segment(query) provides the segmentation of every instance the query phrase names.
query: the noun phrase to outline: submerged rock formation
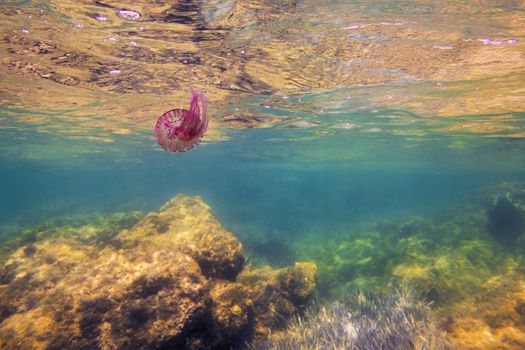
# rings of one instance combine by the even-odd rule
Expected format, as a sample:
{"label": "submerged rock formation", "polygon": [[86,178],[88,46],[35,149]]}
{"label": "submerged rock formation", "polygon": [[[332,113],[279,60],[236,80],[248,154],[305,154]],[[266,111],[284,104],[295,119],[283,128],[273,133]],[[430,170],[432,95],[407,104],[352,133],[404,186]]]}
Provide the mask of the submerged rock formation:
{"label": "submerged rock formation", "polygon": [[[523,223],[525,219],[525,182],[508,182],[482,190],[465,203],[434,219],[416,217],[375,223],[367,223],[348,231],[336,233],[331,236],[318,234],[305,241],[296,240],[295,245],[299,259],[315,260],[319,268],[319,292],[340,299],[349,291],[360,289],[389,294],[394,285],[407,285],[421,294],[424,300],[431,302],[433,312],[437,315],[439,331],[446,331],[443,336],[453,349],[503,349],[510,350],[525,349],[525,269],[523,264],[525,253],[525,233]],[[267,349],[287,349],[298,348],[297,344],[313,343],[308,332],[316,332],[326,339],[342,339],[346,341],[346,337],[334,338],[333,333],[341,334],[339,326],[344,325],[330,310],[328,322],[323,325],[323,313],[301,318],[302,323],[294,322],[286,337],[267,340]],[[319,332],[323,327],[331,332]],[[374,348],[370,346],[360,346],[364,349]]]}
{"label": "submerged rock formation", "polygon": [[518,182],[508,182],[495,187],[483,198],[482,203],[487,207],[486,212],[488,221],[487,226],[487,230],[493,239],[503,246],[510,249],[515,248],[518,240],[522,239],[525,234],[525,184]]}
{"label": "submerged rock formation", "polygon": [[475,295],[464,301],[441,311],[443,315],[442,327],[447,333],[448,338],[455,349],[489,349],[516,350],[525,348],[525,282],[523,278],[523,269],[514,274],[495,277],[485,283]]}
{"label": "submerged rock formation", "polygon": [[107,241],[105,245],[87,243],[79,239],[58,235],[23,246],[10,255],[0,272],[0,348],[33,349],[207,349],[237,347],[256,336],[263,337],[271,330],[283,327],[285,320],[303,307],[315,290],[317,272],[315,264],[298,263],[294,266],[278,270],[268,268],[244,268],[245,261],[241,243],[221,226],[205,203],[200,198],[178,195],[158,211],[150,213],[132,227],[123,230]]}

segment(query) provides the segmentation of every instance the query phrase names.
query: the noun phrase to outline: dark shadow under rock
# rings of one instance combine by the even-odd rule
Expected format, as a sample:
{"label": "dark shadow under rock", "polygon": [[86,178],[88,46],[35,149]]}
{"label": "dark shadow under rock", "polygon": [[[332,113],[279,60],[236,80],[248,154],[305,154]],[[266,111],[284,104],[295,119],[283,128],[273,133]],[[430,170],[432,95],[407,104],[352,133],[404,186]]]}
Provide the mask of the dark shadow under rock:
{"label": "dark shadow under rock", "polygon": [[506,197],[499,197],[495,203],[491,204],[487,211],[488,223],[487,229],[490,235],[499,243],[508,248],[512,248],[515,243],[520,236],[525,233],[525,211]]}

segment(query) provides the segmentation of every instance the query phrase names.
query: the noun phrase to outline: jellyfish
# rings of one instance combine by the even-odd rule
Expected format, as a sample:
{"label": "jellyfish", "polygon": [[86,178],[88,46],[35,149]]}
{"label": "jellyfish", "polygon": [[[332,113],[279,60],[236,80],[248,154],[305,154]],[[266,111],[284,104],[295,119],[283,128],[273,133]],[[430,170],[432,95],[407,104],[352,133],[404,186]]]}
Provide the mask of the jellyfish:
{"label": "jellyfish", "polygon": [[[172,152],[184,152],[192,148],[199,143],[206,131],[208,126],[207,109],[207,104],[205,95],[201,92],[192,89],[192,95],[190,99],[190,103],[189,110],[183,109],[174,109],[166,112],[158,118],[154,131],[155,136],[159,144],[164,150]],[[199,107],[199,99],[201,105]]]}

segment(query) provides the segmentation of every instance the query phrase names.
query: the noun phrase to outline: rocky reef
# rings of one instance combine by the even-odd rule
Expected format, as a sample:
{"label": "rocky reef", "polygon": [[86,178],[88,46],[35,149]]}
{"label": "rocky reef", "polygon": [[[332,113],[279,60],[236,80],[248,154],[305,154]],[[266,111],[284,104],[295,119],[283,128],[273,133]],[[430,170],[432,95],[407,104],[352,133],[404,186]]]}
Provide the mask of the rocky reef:
{"label": "rocky reef", "polygon": [[20,247],[37,241],[41,241],[52,237],[55,238],[59,237],[72,238],[77,241],[91,245],[103,246],[121,231],[130,228],[138,222],[145,214],[140,211],[132,211],[130,212],[103,213],[79,214],[73,214],[51,218],[46,220],[40,221],[37,225],[17,230],[13,230],[0,235],[0,262],[3,262],[13,252]]}
{"label": "rocky reef", "polygon": [[520,200],[523,196],[525,185],[518,183],[506,183],[480,192],[465,203],[438,217],[432,218],[417,217],[373,223],[368,222],[347,232],[323,235],[323,241],[319,243],[317,233],[307,240],[295,242],[296,257],[315,261],[319,266],[321,292],[333,297],[344,295],[348,290],[381,290],[393,279],[410,284],[436,305],[449,304],[460,301],[479,291],[481,286],[495,276],[512,275],[522,263],[521,243],[525,238],[521,223],[525,218],[525,211]]}
{"label": "rocky reef", "polygon": [[451,305],[440,310],[441,318],[441,328],[447,332],[447,336],[451,343],[456,349],[488,349],[517,350],[525,348],[525,292],[524,271],[521,267],[516,273],[502,276],[494,276],[480,286],[479,290],[468,298],[465,298],[462,302]]}
{"label": "rocky reef", "polygon": [[216,220],[210,209],[200,198],[178,195],[156,212],[149,213],[132,226],[105,236],[98,240],[90,230],[89,237],[82,235],[53,234],[21,246],[7,257],[0,271],[0,348],[20,349],[218,349],[242,347],[248,341],[265,337],[268,333],[284,327],[286,319],[300,311],[307,303],[316,288],[317,270],[313,263],[297,263],[293,266],[280,269],[245,267],[245,259],[241,243]]}
{"label": "rocky reef", "polygon": [[431,218],[415,217],[378,223],[367,223],[347,231],[331,234],[315,234],[307,240],[294,242],[296,258],[314,260],[319,269],[319,290],[325,297],[339,299],[354,290],[366,290],[385,294],[395,285],[407,285],[421,293],[424,300],[430,302],[439,319],[440,329],[446,332],[446,337],[453,348],[464,349],[525,349],[525,294],[523,254],[525,211],[525,183],[514,182],[500,184],[481,191],[466,202],[441,216]]}

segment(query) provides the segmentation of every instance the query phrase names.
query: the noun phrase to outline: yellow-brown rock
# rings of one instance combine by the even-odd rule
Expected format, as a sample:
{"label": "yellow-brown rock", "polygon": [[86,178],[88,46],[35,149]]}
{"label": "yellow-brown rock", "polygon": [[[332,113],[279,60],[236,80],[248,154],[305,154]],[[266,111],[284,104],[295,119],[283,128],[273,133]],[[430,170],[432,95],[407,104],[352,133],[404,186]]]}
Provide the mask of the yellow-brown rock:
{"label": "yellow-brown rock", "polygon": [[516,274],[495,277],[484,284],[479,294],[441,311],[445,316],[442,322],[442,327],[448,332],[448,336],[451,342],[457,349],[474,350],[489,349],[516,350],[525,348],[525,283],[521,272]]}
{"label": "yellow-brown rock", "polygon": [[232,347],[249,340],[254,334],[263,335],[273,328],[282,326],[285,318],[295,313],[304,305],[315,289],[316,268],[313,264],[299,263],[294,267],[277,270],[269,268],[243,270],[244,260],[241,243],[216,220],[208,206],[199,198],[178,195],[158,211],[150,213],[132,227],[122,231],[102,245],[95,239],[93,244],[59,234],[21,247],[10,255],[0,271],[0,349],[7,349],[211,349]]}
{"label": "yellow-brown rock", "polygon": [[255,319],[256,334],[260,336],[264,336],[271,330],[279,329],[284,326],[286,320],[296,312],[298,307],[300,308],[304,306],[315,290],[317,282],[317,268],[315,264],[311,263],[296,263],[295,267],[290,267],[277,270],[273,270],[269,267],[255,269],[247,268],[238,276],[238,283],[246,287],[246,297],[253,302],[254,315]]}
{"label": "yellow-brown rock", "polygon": [[177,196],[162,207],[160,212],[149,213],[146,217],[131,229],[124,231],[115,238],[125,246],[129,247],[139,244],[145,249],[153,253],[160,250],[181,251],[191,256],[200,266],[204,276],[221,278],[233,280],[242,269],[244,262],[241,243],[230,233],[226,231],[215,218],[209,207],[198,197]]}

